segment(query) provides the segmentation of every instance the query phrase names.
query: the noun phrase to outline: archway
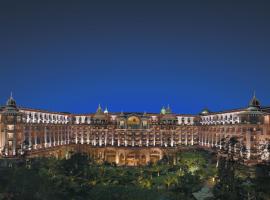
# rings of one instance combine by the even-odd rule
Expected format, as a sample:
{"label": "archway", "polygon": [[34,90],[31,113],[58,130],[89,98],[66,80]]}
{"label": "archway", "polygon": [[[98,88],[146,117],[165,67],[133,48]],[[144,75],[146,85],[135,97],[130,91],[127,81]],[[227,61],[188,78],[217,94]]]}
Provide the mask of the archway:
{"label": "archway", "polygon": [[125,156],[122,154],[120,154],[119,159],[119,165],[125,165]]}

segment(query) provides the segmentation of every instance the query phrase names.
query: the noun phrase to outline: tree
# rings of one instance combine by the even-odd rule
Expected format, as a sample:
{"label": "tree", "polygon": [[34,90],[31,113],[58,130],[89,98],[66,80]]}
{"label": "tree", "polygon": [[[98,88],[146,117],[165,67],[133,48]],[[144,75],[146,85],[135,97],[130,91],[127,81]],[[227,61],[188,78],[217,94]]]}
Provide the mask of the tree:
{"label": "tree", "polygon": [[170,187],[174,184],[177,184],[178,182],[177,178],[175,176],[171,175],[167,175],[164,179],[163,182],[164,180],[164,184],[169,191]]}

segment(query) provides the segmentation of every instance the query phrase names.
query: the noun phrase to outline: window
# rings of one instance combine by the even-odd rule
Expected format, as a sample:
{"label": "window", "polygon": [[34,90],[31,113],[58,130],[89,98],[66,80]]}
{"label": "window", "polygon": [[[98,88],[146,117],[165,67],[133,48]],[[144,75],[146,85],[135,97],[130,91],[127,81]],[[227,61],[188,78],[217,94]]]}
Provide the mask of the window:
{"label": "window", "polygon": [[143,121],[143,126],[147,126],[147,121]]}
{"label": "window", "polygon": [[13,137],[14,133],[10,132],[8,134],[8,139],[13,139]]}

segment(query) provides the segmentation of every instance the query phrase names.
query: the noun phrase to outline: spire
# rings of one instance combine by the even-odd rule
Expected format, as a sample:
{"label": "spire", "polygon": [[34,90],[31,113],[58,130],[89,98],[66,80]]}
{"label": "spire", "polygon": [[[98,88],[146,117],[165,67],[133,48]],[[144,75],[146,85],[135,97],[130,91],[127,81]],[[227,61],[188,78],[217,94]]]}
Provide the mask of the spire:
{"label": "spire", "polygon": [[166,115],[166,110],[164,106],[163,106],[160,112],[160,113],[164,115],[165,113]]}
{"label": "spire", "polygon": [[6,103],[6,106],[12,107],[16,107],[16,101],[14,100],[12,92],[11,92],[10,96]]}
{"label": "spire", "polygon": [[108,112],[108,109],[106,105],[104,112],[104,114],[108,114],[109,110]]}
{"label": "spire", "polygon": [[204,108],[201,112],[200,114],[202,115],[206,115],[210,113],[209,109],[208,108]]}
{"label": "spire", "polygon": [[102,109],[100,104],[99,103],[96,113],[102,113]]}
{"label": "spire", "polygon": [[249,107],[261,108],[260,107],[260,103],[256,96],[255,89],[253,92],[253,96],[249,103]]}
{"label": "spire", "polygon": [[168,103],[166,110],[166,114],[171,114],[172,112],[172,111],[169,104]]}
{"label": "spire", "polygon": [[124,116],[124,113],[122,109],[120,115],[120,116]]}

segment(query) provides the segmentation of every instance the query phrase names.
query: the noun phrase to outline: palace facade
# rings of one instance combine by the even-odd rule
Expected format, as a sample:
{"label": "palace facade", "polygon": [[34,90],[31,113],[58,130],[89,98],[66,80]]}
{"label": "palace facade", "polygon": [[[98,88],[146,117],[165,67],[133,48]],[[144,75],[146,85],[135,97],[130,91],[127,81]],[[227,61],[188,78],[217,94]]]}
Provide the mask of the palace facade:
{"label": "palace facade", "polygon": [[163,107],[159,113],[124,112],[114,113],[109,112],[107,108],[103,111],[100,104],[95,113],[85,114],[77,114],[54,112],[19,107],[12,96],[7,100],[6,105],[0,109],[0,157],[25,157],[45,156],[68,157],[71,152],[83,152],[88,154],[98,161],[114,162],[118,165],[141,165],[151,162],[155,162],[163,158],[164,155],[170,154],[180,149],[199,148],[204,148],[215,151],[222,150],[233,137],[237,142],[229,145],[229,151],[234,153],[246,163],[252,163],[265,162],[269,161],[270,142],[270,107],[261,106],[259,101],[254,94],[248,106],[244,108],[224,111],[220,112],[211,112],[205,108],[201,113],[195,115],[179,114],[173,113],[170,107]]}

